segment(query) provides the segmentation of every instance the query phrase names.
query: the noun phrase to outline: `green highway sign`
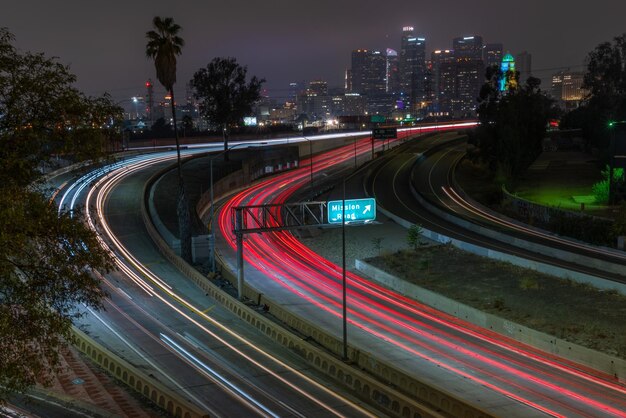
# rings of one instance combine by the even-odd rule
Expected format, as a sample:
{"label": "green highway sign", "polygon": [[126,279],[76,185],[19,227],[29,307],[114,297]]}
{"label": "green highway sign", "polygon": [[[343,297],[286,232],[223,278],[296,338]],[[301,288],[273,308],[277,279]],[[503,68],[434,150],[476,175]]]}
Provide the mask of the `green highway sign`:
{"label": "green highway sign", "polygon": [[372,131],[372,135],[374,139],[390,139],[397,138],[397,128],[392,128],[386,127],[388,128],[374,128]]}
{"label": "green highway sign", "polygon": [[386,117],[382,115],[371,115],[370,121],[373,123],[385,123],[386,121]]}
{"label": "green highway sign", "polygon": [[[363,199],[349,199],[345,200],[345,222],[368,221],[373,221],[376,217],[376,201],[372,198],[365,198]],[[327,202],[328,218],[328,222],[332,224],[342,223],[343,205],[342,207],[343,201],[341,200]]]}

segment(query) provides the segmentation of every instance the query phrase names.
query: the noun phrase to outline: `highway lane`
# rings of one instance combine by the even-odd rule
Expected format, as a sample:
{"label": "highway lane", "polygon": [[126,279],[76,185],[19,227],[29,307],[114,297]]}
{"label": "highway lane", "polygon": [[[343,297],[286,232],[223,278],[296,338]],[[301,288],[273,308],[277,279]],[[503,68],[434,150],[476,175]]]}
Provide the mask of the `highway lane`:
{"label": "highway lane", "polygon": [[[351,344],[377,354],[401,368],[447,389],[497,415],[528,416],[623,416],[626,409],[625,389],[608,376],[595,374],[578,366],[450,317],[376,286],[357,276],[350,274],[348,291],[349,307],[349,332]],[[341,331],[338,326],[341,313],[341,268],[310,252],[287,232],[251,235],[245,240],[246,280],[263,293],[268,294],[307,317],[315,315],[316,322],[339,336]],[[297,188],[304,186],[308,172],[305,168],[267,180],[235,196],[220,215],[220,228],[226,239],[221,244],[222,251],[232,251],[232,228],[228,211],[230,207],[245,204],[278,203],[286,201]],[[347,148],[316,157],[314,164],[316,173],[322,173],[350,160],[353,150]],[[404,163],[408,165],[417,156],[414,150]]]}
{"label": "highway lane", "polygon": [[[448,148],[440,150],[418,165],[416,170],[412,169],[419,156],[408,147],[405,152],[395,155],[380,162],[376,172],[370,178],[366,186],[372,195],[376,196],[378,204],[401,218],[413,223],[417,223],[428,229],[462,241],[532,260],[595,276],[622,282],[623,278],[619,275],[550,257],[543,253],[529,250],[519,245],[512,239],[498,240],[481,233],[461,228],[452,222],[434,214],[418,202],[411,191],[411,183],[427,199],[447,210],[458,214],[485,227],[490,226],[485,220],[468,211],[444,191],[441,181],[448,187],[450,166],[446,162],[446,156],[453,161],[457,160],[463,146],[453,147],[454,153]],[[519,238],[529,238],[515,230],[505,228],[499,224],[494,224],[493,229],[505,233],[510,233]],[[538,238],[532,235],[532,241],[538,242]]]}
{"label": "highway lane", "polygon": [[88,187],[82,189],[77,197],[67,196],[75,205],[84,199],[92,217],[98,217],[97,228],[115,251],[121,270],[102,278],[112,296],[106,301],[106,311],[89,315],[83,324],[94,337],[102,329],[107,330],[99,340],[107,344],[114,334],[118,340],[112,345],[133,363],[139,364],[214,416],[368,416],[368,412],[355,402],[341,395],[341,390],[320,376],[308,370],[308,366],[293,353],[283,349],[277,355],[271,354],[276,348],[272,341],[209,299],[172,266],[166,264],[145,232],[139,210],[143,184],[154,170],[172,162],[170,153],[168,161],[160,165],[150,162],[140,171],[133,173],[132,165],[124,163],[119,172],[111,171],[100,183],[91,178],[84,179],[92,188],[86,197]]}
{"label": "highway lane", "polygon": [[[430,202],[459,217],[482,227],[504,233],[505,235],[498,245],[496,239],[486,237],[480,230],[473,234],[466,230],[462,233],[470,236],[483,235],[482,241],[498,246],[508,252],[515,253],[524,257],[598,277],[622,283],[626,281],[626,253],[606,248],[601,248],[563,237],[499,216],[494,216],[487,211],[462,197],[459,193],[455,192],[454,169],[457,163],[465,155],[465,147],[462,145],[445,148],[440,150],[418,165],[413,173],[411,181],[417,191]],[[509,237],[514,237],[523,240],[555,248],[585,257],[571,257],[567,261],[547,256],[543,251],[530,251]],[[611,270],[602,269],[600,264],[591,265],[589,259],[596,259],[612,263]],[[402,199],[407,202],[416,202],[411,195]],[[448,225],[450,229],[458,231],[458,227]],[[406,184],[398,186],[398,190],[403,187],[408,190]],[[407,176],[406,170],[400,175]]]}

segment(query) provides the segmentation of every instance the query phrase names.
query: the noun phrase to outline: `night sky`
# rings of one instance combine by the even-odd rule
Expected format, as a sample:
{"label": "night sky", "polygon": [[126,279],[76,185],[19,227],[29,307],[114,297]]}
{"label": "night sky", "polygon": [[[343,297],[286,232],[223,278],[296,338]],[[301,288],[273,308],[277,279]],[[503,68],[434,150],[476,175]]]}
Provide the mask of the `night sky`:
{"label": "night sky", "polygon": [[16,37],[16,45],[21,49],[59,57],[78,77],[77,87],[91,96],[109,92],[117,101],[144,93],[143,84],[149,77],[156,81],[153,63],[145,57],[145,31],[150,30],[153,15],[170,16],[182,26],[186,45],[179,60],[177,90],[181,92],[196,70],[217,56],[234,56],[241,63],[249,66],[249,73],[268,79],[266,86],[271,97],[286,97],[289,81],[324,79],[332,86],[343,86],[344,69],[350,66],[350,50],[358,48],[399,49],[401,26],[410,25],[427,38],[427,51],[451,48],[452,37],[473,34],[482,35],[485,42],[501,42],[513,54],[526,50],[532,54],[534,74],[545,80],[561,66],[581,70],[586,54],[598,44],[626,31],[626,0],[550,0],[506,1],[483,0],[463,1],[440,0],[421,1],[317,0],[308,2],[275,0],[257,1],[228,0],[178,1],[111,0],[105,1],[77,0],[5,0],[0,15],[0,26],[6,26]]}

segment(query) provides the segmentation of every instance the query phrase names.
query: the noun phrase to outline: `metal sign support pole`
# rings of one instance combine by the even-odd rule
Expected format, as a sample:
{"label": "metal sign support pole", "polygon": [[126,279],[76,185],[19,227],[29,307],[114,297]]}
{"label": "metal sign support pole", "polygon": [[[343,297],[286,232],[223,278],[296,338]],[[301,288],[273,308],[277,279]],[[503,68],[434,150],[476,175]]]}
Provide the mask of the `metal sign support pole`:
{"label": "metal sign support pole", "polygon": [[343,180],[342,213],[342,263],[343,267],[342,272],[342,297],[343,338],[343,360],[348,360],[347,345],[347,309],[346,296],[347,294],[346,289],[347,285],[346,278],[346,270],[345,229],[345,176]]}
{"label": "metal sign support pole", "polygon": [[243,300],[244,275],[243,252],[243,234],[242,230],[243,226],[243,217],[242,210],[237,210],[235,214],[236,218],[235,220],[236,226],[237,258],[237,269],[238,275],[237,274],[238,300]]}
{"label": "metal sign support pole", "polygon": [[215,257],[215,242],[214,225],[215,221],[214,216],[214,191],[213,168],[213,158],[210,158],[210,197],[211,215],[209,232],[211,264],[211,270],[214,274],[216,272]]}

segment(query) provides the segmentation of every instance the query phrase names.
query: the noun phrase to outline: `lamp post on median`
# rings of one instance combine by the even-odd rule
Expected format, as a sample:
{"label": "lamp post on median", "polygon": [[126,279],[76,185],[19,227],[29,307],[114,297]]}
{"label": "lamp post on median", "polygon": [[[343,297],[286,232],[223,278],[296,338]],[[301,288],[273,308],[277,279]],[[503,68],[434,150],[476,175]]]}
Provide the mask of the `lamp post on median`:
{"label": "lamp post on median", "polygon": [[345,210],[346,199],[345,182],[345,175],[342,182],[343,187],[342,200],[342,317],[343,339],[343,350],[342,357],[344,361],[348,361],[347,338],[347,290],[346,267],[346,246],[345,227],[346,223],[345,218],[346,211]]}
{"label": "lamp post on median", "polygon": [[611,205],[615,204],[615,186],[614,177],[616,154],[617,150],[616,135],[616,130],[626,125],[626,121],[616,121],[612,120],[608,122],[608,127],[610,131],[610,142],[609,149],[610,147],[609,170],[609,181],[608,200],[608,204]]}

